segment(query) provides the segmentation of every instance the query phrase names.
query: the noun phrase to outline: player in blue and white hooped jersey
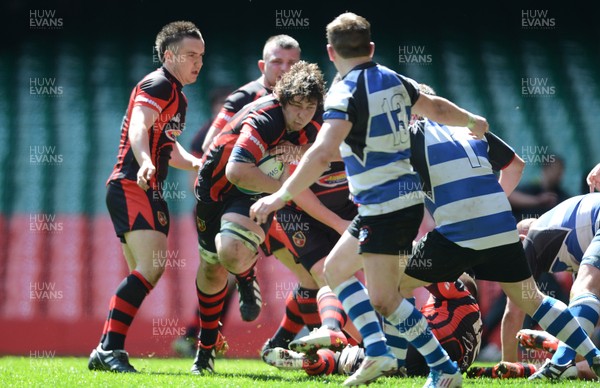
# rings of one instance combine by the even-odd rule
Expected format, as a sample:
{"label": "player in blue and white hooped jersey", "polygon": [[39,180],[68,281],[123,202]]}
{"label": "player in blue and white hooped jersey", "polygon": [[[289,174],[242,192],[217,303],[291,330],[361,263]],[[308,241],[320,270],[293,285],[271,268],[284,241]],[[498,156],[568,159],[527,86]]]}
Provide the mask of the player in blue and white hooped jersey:
{"label": "player in blue and white hooped jersey", "polygon": [[[424,355],[430,367],[430,375],[425,386],[461,386],[462,376],[427,327],[426,320],[414,306],[399,294],[398,284],[423,215],[422,196],[418,181],[410,165],[410,138],[407,130],[411,112],[419,113],[443,123],[468,126],[480,138],[488,129],[487,121],[482,117],[474,115],[443,98],[420,94],[415,82],[373,62],[374,44],[370,40],[370,24],[365,18],[352,13],[343,13],[327,25],[328,55],[343,79],[329,91],[325,105],[324,124],[314,144],[301,160],[298,168],[279,191],[256,202],[251,209],[251,216],[261,223],[266,221],[269,213],[276,210],[315,181],[333,159],[341,155],[346,165],[350,191],[359,207],[359,213],[328,256],[325,266],[325,278],[362,336],[367,356],[357,371],[345,381],[344,385],[366,384],[383,375],[394,373],[404,360],[405,354],[393,355],[388,347],[375,310],[401,331],[406,339]],[[367,288],[353,275],[360,268],[364,269]]]}
{"label": "player in blue and white hooped jersey", "polygon": [[[568,344],[586,359],[591,368],[600,371],[600,351],[595,347],[570,310],[565,304],[540,292],[531,274],[507,197],[517,185],[520,179],[524,163],[507,144],[491,133],[486,133],[484,139],[474,139],[466,128],[445,126],[428,119],[421,119],[411,126],[411,162],[421,178],[427,198],[426,202],[437,226],[416,244],[400,285],[404,295],[409,295],[415,288],[432,283],[455,280],[465,270],[471,269],[477,279],[498,282],[508,298],[528,314],[550,333]],[[433,93],[432,89],[423,84],[422,92]],[[500,170],[499,179],[493,173]]]}
{"label": "player in blue and white hooped jersey", "polygon": [[445,126],[427,119],[416,122],[411,136],[412,152],[411,162],[423,180],[423,188],[426,194],[425,203],[428,210],[435,220],[436,230],[449,240],[461,247],[479,250],[518,242],[518,237],[515,227],[516,222],[505,193],[494,172],[509,167],[509,171],[504,171],[504,178],[510,176],[513,183],[518,182],[521,162],[512,149],[492,133],[487,133],[482,141],[474,139],[465,128]]}
{"label": "player in blue and white hooped jersey", "polygon": [[350,190],[362,216],[376,216],[423,203],[418,179],[410,163],[410,143],[407,120],[410,116],[411,107],[416,101],[419,95],[416,82],[374,62],[369,62],[355,67],[339,82],[333,85],[328,95],[324,119],[349,121],[354,124],[349,134],[340,146],[340,152],[350,178]]}
{"label": "player in blue and white hooped jersey", "polygon": [[[571,289],[570,308],[582,327],[589,335],[597,325],[600,314],[600,193],[591,193],[573,197],[560,203],[537,219],[526,219],[519,222],[519,229],[522,236],[525,253],[534,277],[538,277],[543,273],[572,272],[577,275]],[[531,377],[536,378],[558,378],[575,377],[579,368],[581,378],[591,377],[584,366],[574,364],[576,352],[561,343],[551,360]],[[515,334],[522,326],[524,315],[513,303],[508,302],[503,319],[502,331],[503,345],[503,354],[507,358],[515,358],[517,349]]]}

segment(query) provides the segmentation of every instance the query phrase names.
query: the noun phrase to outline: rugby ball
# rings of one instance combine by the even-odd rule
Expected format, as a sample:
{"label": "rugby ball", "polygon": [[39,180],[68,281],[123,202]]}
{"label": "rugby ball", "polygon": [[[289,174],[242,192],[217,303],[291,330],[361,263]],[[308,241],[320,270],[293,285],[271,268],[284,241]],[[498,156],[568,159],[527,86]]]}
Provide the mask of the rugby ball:
{"label": "rugby ball", "polygon": [[[276,155],[267,154],[258,162],[257,167],[266,175],[274,179],[279,179],[283,173],[284,169],[284,163],[277,159]],[[256,194],[260,194],[260,192],[256,192],[248,190],[238,186],[239,190],[244,193],[253,195]]]}

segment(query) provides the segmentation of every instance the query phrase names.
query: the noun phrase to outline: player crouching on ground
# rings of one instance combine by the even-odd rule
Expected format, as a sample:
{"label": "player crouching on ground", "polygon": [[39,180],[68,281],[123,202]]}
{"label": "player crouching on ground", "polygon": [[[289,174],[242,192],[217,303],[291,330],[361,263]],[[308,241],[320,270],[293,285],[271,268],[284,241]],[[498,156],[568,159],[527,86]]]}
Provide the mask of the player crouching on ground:
{"label": "player crouching on ground", "polygon": [[[466,372],[477,356],[480,348],[482,327],[481,316],[477,300],[477,285],[472,277],[465,272],[456,282],[435,283],[426,288],[431,293],[427,302],[420,310],[426,319],[433,334],[447,352],[451,360],[456,361],[461,372]],[[327,375],[333,373],[351,375],[358,369],[365,356],[363,347],[349,345],[337,353],[329,349],[319,349],[316,353],[316,357],[282,348],[269,349],[268,353],[263,355],[263,360],[268,364],[284,370],[304,369],[308,375]],[[414,347],[409,346],[406,356],[406,366],[400,369],[399,376],[428,376],[429,368],[425,360]],[[392,333],[388,330],[386,334],[387,343],[394,353],[396,345],[400,342],[399,333]]]}

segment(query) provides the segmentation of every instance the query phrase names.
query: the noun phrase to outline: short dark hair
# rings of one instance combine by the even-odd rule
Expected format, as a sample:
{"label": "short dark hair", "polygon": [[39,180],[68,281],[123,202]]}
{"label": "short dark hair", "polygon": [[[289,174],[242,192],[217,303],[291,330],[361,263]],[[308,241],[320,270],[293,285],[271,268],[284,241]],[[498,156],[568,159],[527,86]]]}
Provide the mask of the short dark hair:
{"label": "short dark hair", "polygon": [[371,50],[371,38],[370,23],[364,17],[348,12],[340,15],[327,25],[326,29],[327,41],[342,58],[353,58],[370,55]]}
{"label": "short dark hair", "polygon": [[281,34],[279,35],[272,36],[267,39],[263,48],[263,59],[267,60],[267,56],[271,45],[277,48],[286,49],[284,50],[296,49],[300,52],[301,51],[300,46],[297,40],[288,35]]}
{"label": "short dark hair", "polygon": [[299,61],[291,67],[289,71],[284,74],[277,82],[274,89],[274,92],[280,102],[283,106],[287,105],[292,99],[299,96],[310,101],[316,100],[319,106],[323,103],[325,84],[324,77],[317,64],[311,63],[304,61]]}
{"label": "short dark hair", "polygon": [[202,36],[199,30],[194,23],[187,21],[175,21],[164,26],[156,36],[155,47],[162,64],[164,61],[164,55],[167,49],[175,50],[172,47],[180,42],[187,37],[195,39],[202,39]]}

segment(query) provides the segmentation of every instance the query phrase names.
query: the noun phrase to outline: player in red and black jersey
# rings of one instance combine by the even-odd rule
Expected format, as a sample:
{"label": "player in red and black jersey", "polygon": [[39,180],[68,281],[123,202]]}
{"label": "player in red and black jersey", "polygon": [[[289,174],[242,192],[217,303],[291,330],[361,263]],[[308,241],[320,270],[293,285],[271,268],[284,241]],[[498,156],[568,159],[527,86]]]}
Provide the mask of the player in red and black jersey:
{"label": "player in red and black jersey", "polygon": [[[480,309],[476,299],[477,295],[477,288],[473,279],[468,274],[462,274],[459,281],[435,283],[425,287],[431,294],[426,304],[422,306],[421,311],[433,333],[452,360],[457,362],[461,372],[465,372],[478,355],[481,342],[482,326]],[[412,376],[428,376],[429,368],[422,355],[415,349],[409,346],[406,361],[407,375]]]}
{"label": "player in red and black jersey", "polygon": [[[276,146],[280,146],[276,151],[283,148],[283,144],[304,146],[314,139],[321,124],[321,117],[315,114],[318,106],[314,105],[315,110],[307,123],[305,117],[297,117],[294,108],[301,108],[300,100],[289,101],[286,107],[276,95],[268,95],[245,107],[237,113],[214,140],[202,160],[202,167],[199,171],[196,187],[196,196],[204,201],[222,201],[232,196],[247,195],[235,186],[239,186],[249,192],[258,189],[262,192],[268,192],[274,187],[273,183],[275,180],[262,173],[257,171],[256,164]],[[238,162],[249,171],[233,171],[232,166],[239,167]]]}
{"label": "player in red and black jersey", "polygon": [[[295,259],[316,277],[322,280],[322,262],[317,269],[312,267],[325,257],[333,247],[349,223],[342,220],[350,221],[356,214],[357,208],[350,198],[344,165],[341,161],[331,162],[330,167],[309,189],[319,201],[319,205],[338,216],[325,219],[313,209],[304,209],[306,200],[304,196],[299,200],[290,202],[276,213],[277,224],[276,222],[277,236],[292,253]],[[327,249],[322,245],[332,245]],[[333,223],[332,227],[327,225]]]}
{"label": "player in red and black jersey", "polygon": [[[301,265],[311,278],[311,283],[305,280],[305,276],[300,276],[303,272],[292,269],[293,263],[284,262],[298,277],[299,282],[306,284],[313,284],[321,290],[314,290],[314,297],[317,302],[317,311],[314,317],[302,313],[303,305],[295,306],[286,301],[286,312],[275,335],[268,339],[262,349],[263,360],[268,363],[272,363],[270,358],[278,356],[270,349],[287,348],[305,324],[312,330],[323,326],[338,333],[341,346],[347,344],[347,338],[341,332],[348,322],[347,316],[337,298],[326,285],[323,275],[323,266],[326,257],[333,248],[346,228],[357,213],[357,208],[350,198],[344,163],[336,160],[311,187],[276,213],[276,221],[271,225],[270,235],[282,242],[293,257],[293,260]],[[292,294],[288,295],[288,300],[307,294],[312,291],[298,287]],[[353,331],[355,338],[358,334]]]}
{"label": "player in red and black jersey", "polygon": [[166,257],[169,214],[162,192],[162,184],[166,178],[169,165],[182,169],[193,170],[199,168],[200,160],[187,152],[176,140],[184,129],[187,101],[182,91],[183,86],[195,82],[203,63],[204,41],[199,30],[193,23],[180,21],[167,24],[156,37],[156,48],[163,66],[142,79],[133,90],[122,126],[117,162],[107,184],[106,202],[117,235],[121,241],[124,254],[131,272],[119,286],[110,303],[110,308],[99,346],[92,351],[88,365],[90,370],[105,370],[119,372],[137,372],[129,363],[127,353],[123,349],[128,330],[143,300],[160,278],[165,268],[155,257]]}
{"label": "player in red and black jersey", "polygon": [[[227,272],[242,276],[249,272],[256,262],[259,245],[264,241],[267,228],[263,229],[249,218],[249,207],[264,193],[274,192],[281,186],[281,182],[266,175],[257,166],[260,160],[278,145],[285,144],[288,148],[295,144],[299,148],[308,143],[320,127],[320,115],[315,115],[322,104],[324,89],[323,77],[317,65],[301,61],[297,63],[277,82],[273,96],[266,96],[247,106],[232,119],[214,140],[209,150],[203,158],[195,189],[197,203],[196,210],[200,257],[200,264],[196,280],[202,325],[198,350],[191,373],[213,372],[214,350],[218,335],[218,323],[227,288]],[[247,194],[248,190],[260,194]],[[298,159],[303,152],[297,151]]]}
{"label": "player in red and black jersey", "polygon": [[270,37],[264,44],[262,59],[258,60],[258,68],[262,74],[259,78],[240,87],[228,96],[222,108],[212,124],[206,136],[202,146],[203,152],[207,151],[214,137],[220,132],[236,113],[240,111],[244,106],[266,95],[271,94],[274,87],[278,79],[296,63],[300,60],[301,49],[298,42],[293,38],[284,34]]}
{"label": "player in red and black jersey", "polygon": [[[480,310],[477,301],[477,286],[473,278],[464,272],[457,281],[436,283],[430,285],[425,288],[431,293],[428,301],[421,307],[420,312],[424,315],[433,335],[437,338],[452,360],[456,361],[461,372],[465,372],[478,355],[481,341],[482,324]],[[286,349],[278,349],[273,351],[267,363],[282,369],[303,369],[310,375],[325,375],[333,373],[351,375],[357,370],[365,356],[363,347],[349,345],[337,352],[324,348],[319,350],[312,358]],[[409,345],[404,351],[406,355],[406,364],[399,375],[416,376],[427,376],[429,368],[423,356],[413,347]],[[400,351],[399,331],[386,330],[387,345],[395,352]]]}
{"label": "player in red and black jersey", "polygon": [[[197,146],[200,155],[207,152],[214,138],[225,126],[231,119],[238,112],[246,105],[266,95],[270,95],[278,79],[296,63],[300,60],[301,49],[298,42],[290,36],[281,34],[269,37],[263,46],[262,57],[258,62],[258,68],[261,73],[260,77],[240,87],[232,92],[228,92],[218,109],[213,120],[202,134]],[[253,317],[258,316],[259,307],[255,304],[260,298],[260,289],[256,280],[256,274],[254,268],[245,277],[236,277],[235,285],[238,286],[238,292],[243,293],[242,299],[248,299],[248,303],[243,308],[242,313],[244,320],[249,321]],[[175,344],[176,348],[182,353],[187,353],[188,343],[193,343],[193,352],[197,351],[195,338],[200,326],[199,318],[199,312],[195,312],[192,325],[187,328],[188,332],[184,340],[178,339]],[[288,253],[277,240],[271,240],[268,236],[264,246],[268,255],[273,254],[283,261]],[[253,297],[255,303],[250,302]],[[247,310],[253,310],[250,314]],[[195,147],[191,146],[193,152]],[[195,137],[195,142],[199,139]],[[232,295],[230,290],[228,295]]]}

